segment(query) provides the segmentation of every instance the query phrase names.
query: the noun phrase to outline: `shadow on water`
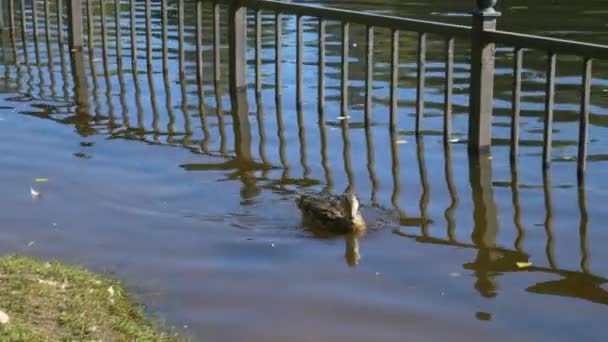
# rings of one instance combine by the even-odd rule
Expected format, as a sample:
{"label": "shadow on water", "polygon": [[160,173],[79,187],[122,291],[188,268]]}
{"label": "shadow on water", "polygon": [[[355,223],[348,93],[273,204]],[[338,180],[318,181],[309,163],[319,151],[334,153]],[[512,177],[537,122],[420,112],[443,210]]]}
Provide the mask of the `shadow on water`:
{"label": "shadow on water", "polygon": [[[500,227],[508,224],[500,218],[493,181],[493,159],[469,157],[467,166],[453,162],[453,155],[462,156],[459,143],[438,144],[433,134],[414,136],[416,168],[412,158],[404,157],[407,150],[397,127],[397,118],[411,118],[400,113],[413,107],[412,87],[394,94],[375,94],[386,90],[389,71],[385,61],[375,67],[369,62],[363,76],[357,63],[350,63],[355,85],[348,85],[348,63],[336,57],[335,49],[344,47],[345,28],[296,18],[295,86],[284,84],[283,78],[293,76],[283,70],[293,55],[283,47],[295,45],[283,39],[293,36],[295,26],[280,15],[266,16],[256,15],[256,45],[264,50],[255,56],[255,112],[251,113],[247,91],[229,93],[229,110],[224,108],[224,82],[221,78],[221,47],[219,5],[203,9],[203,2],[179,4],[176,36],[174,19],[167,16],[166,3],[146,3],[144,11],[145,56],[139,56],[138,12],[133,0],[129,2],[128,17],[123,15],[117,1],[113,16],[106,13],[104,2],[100,2],[101,30],[98,38],[93,0],[86,0],[87,51],[68,51],[46,19],[44,38],[48,63],[42,61],[36,10],[31,30],[28,15],[19,15],[19,35],[12,31],[8,42],[3,41],[3,53],[9,52],[14,61],[5,65],[5,80],[15,93],[43,100],[42,111],[23,113],[73,127],[80,136],[102,135],[109,138],[143,142],[151,145],[179,147],[201,157],[180,165],[185,171],[222,174],[222,181],[238,181],[240,188],[240,205],[251,207],[264,191],[292,199],[301,192],[331,193],[343,181],[348,188],[361,189],[369,185],[363,212],[370,215],[370,230],[366,236],[327,236],[309,229],[310,236],[320,239],[344,239],[346,265],[356,267],[363,261],[363,242],[388,226],[395,236],[414,241],[422,246],[451,247],[473,251],[474,259],[461,266],[475,278],[473,287],[482,298],[493,298],[500,295],[500,280],[509,274],[528,273],[560,277],[556,280],[538,282],[525,288],[530,293],[575,298],[608,305],[607,279],[593,273],[590,266],[589,221],[585,183],[580,181],[577,188],[581,260],[579,270],[561,268],[555,251],[556,235],[552,174],[545,168],[542,177],[542,191],[545,214],[543,225],[546,268],[541,261],[529,264],[531,251],[526,252],[526,241],[537,242],[524,222],[521,176],[517,159],[511,160],[509,190],[516,236],[507,248],[500,238]],[[436,80],[430,77],[427,106],[429,125],[440,125],[441,111],[444,107],[433,93],[442,90],[451,98],[451,90],[431,87]],[[472,229],[469,241],[459,239],[459,211],[467,210],[468,201],[459,186],[471,190]],[[416,200],[418,214],[412,214],[408,202],[413,192],[408,186],[415,183],[421,186],[420,196]],[[345,102],[362,94],[366,96],[364,109]],[[455,131],[462,128],[462,107],[454,111]],[[121,32],[126,24],[130,25],[130,44],[124,45]],[[527,121],[529,135],[536,135],[537,119]],[[449,203],[438,211],[440,192],[445,193]],[[263,78],[264,73],[274,74],[274,83],[270,88]],[[444,68],[429,60],[429,74]],[[104,76],[98,75],[97,56],[101,56]],[[371,45],[364,60],[371,61],[375,51]],[[524,148],[521,152],[538,153],[538,146]],[[338,124],[329,116],[329,112],[340,112]],[[468,166],[468,182],[458,178]],[[307,96],[316,96],[320,99],[312,107]],[[409,74],[412,65],[395,65]],[[212,42],[207,42],[206,30],[213,30]],[[193,16],[184,10],[194,4]],[[457,90],[453,100],[463,102]],[[452,108],[445,108],[445,116],[452,115]],[[284,93],[295,90],[295,99]],[[153,20],[160,20],[160,33]],[[445,227],[445,234],[440,234],[437,227]],[[463,78],[461,68],[454,77]],[[46,4],[45,17],[52,11]],[[59,67],[53,62],[59,53]],[[381,53],[389,55],[387,49],[382,46]],[[101,50],[95,43],[101,37]],[[383,79],[371,80],[378,73]],[[311,65],[317,72],[310,76]],[[21,14],[26,7],[21,0]],[[273,30],[260,32],[271,25]],[[138,62],[144,58],[145,68]]]}

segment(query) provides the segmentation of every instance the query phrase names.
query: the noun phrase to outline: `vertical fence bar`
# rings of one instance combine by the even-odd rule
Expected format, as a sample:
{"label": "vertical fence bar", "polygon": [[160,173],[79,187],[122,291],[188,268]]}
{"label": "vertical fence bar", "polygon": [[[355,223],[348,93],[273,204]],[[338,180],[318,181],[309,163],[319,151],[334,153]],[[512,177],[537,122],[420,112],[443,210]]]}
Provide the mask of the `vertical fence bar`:
{"label": "vertical fence bar", "polygon": [[9,28],[9,32],[11,44],[12,58],[13,58],[12,62],[18,64],[19,64],[17,53],[15,29],[16,29],[15,18],[15,11],[14,0],[3,0],[8,2],[8,6]]}
{"label": "vertical fence bar", "polygon": [[556,53],[549,52],[547,58],[546,84],[545,95],[545,113],[544,118],[543,141],[543,167],[545,168],[551,165],[552,140],[553,120],[555,89]]}
{"label": "vertical fence bar", "polygon": [[214,65],[214,79],[216,88],[219,87],[219,83],[221,78],[221,68],[220,61],[221,57],[220,46],[221,41],[220,40],[220,6],[219,2],[215,1],[213,3],[213,49],[214,57],[213,61]]}
{"label": "vertical fence bar", "polygon": [[207,144],[210,137],[206,116],[204,87],[203,83],[204,79],[203,49],[203,1],[197,1],[196,4],[196,55],[197,77],[197,89],[199,108],[199,115],[203,132],[203,138],[201,142],[201,147],[202,151],[207,151]]}
{"label": "vertical fence bar", "polygon": [[446,51],[445,74],[444,99],[444,111],[443,134],[443,138],[444,144],[448,144],[450,140],[452,132],[452,112],[453,90],[453,79],[454,57],[454,38],[449,38],[446,42]]}
{"label": "vertical fence bar", "polygon": [[[195,28],[196,48],[196,57],[197,79],[197,84],[202,87],[203,81],[203,66],[204,68],[203,59],[203,5],[202,1],[196,1],[196,24]],[[202,102],[203,98],[202,96],[199,100]]]}
{"label": "vertical fence bar", "polygon": [[32,13],[34,46],[36,60],[36,64],[40,64],[40,56],[38,35],[39,35],[38,21],[38,17],[37,0],[32,0]]}
{"label": "vertical fence bar", "polygon": [[145,0],[145,21],[146,43],[146,61],[148,71],[152,70],[152,25],[151,0]]}
{"label": "vertical fence bar", "polygon": [[255,73],[255,85],[256,93],[261,93],[262,89],[261,72],[262,74],[262,13],[260,9],[255,12]]}
{"label": "vertical fence bar", "polygon": [[395,133],[396,127],[397,114],[398,106],[398,98],[399,66],[399,31],[394,29],[393,28],[391,36],[391,69],[390,73],[391,77],[390,86],[390,113],[389,126],[391,134]]}
{"label": "vertical fence bar", "polygon": [[163,75],[166,75],[168,72],[168,25],[167,4],[168,0],[161,0],[161,29],[162,51],[162,63]]}
{"label": "vertical fence bar", "polygon": [[[27,36],[26,21],[26,13],[25,0],[20,0],[20,20],[21,36],[21,40],[23,48],[24,60],[26,66],[29,66],[29,52]],[[73,16],[70,13],[73,11],[71,9],[74,4],[81,6],[80,0],[68,0],[70,1],[69,15],[72,20]],[[70,32],[70,41],[71,47],[75,48],[77,44],[72,44],[74,34]],[[69,26],[73,29],[77,29],[78,27],[73,25],[73,24]],[[80,44],[82,44],[82,30],[80,36]],[[75,10],[80,11],[76,13],[81,13],[81,7],[79,7]]]}
{"label": "vertical fence bar", "polygon": [[34,35],[34,39],[37,44],[39,31],[38,22],[38,17],[37,0],[33,0],[31,1],[32,11],[32,20]]}
{"label": "vertical fence bar", "polygon": [[114,122],[114,107],[111,96],[112,88],[110,73],[110,68],[108,59],[109,55],[108,44],[108,36],[106,8],[106,0],[100,0],[100,10],[101,24],[102,46],[102,58],[104,74],[105,84],[106,101],[107,101],[110,124],[112,126]]}
{"label": "vertical fence bar", "polygon": [[56,9],[57,21],[58,41],[60,45],[63,45],[65,42],[63,23],[64,18],[64,1],[62,0],[57,0],[56,4],[57,8]]}
{"label": "vertical fence bar", "polygon": [[368,129],[371,125],[372,99],[373,86],[374,56],[373,57],[374,45],[374,27],[370,26],[366,26],[366,78],[365,105],[365,125]]}
{"label": "vertical fence bar", "polygon": [[115,8],[114,6],[115,14],[115,32],[116,50],[117,70],[122,70],[122,32],[121,17],[122,19],[121,12],[121,0],[114,0]]}
{"label": "vertical fence bar", "polygon": [[319,120],[323,120],[325,103],[325,80],[324,76],[325,70],[325,61],[326,49],[325,45],[326,27],[326,23],[324,19],[319,19],[318,44],[318,100]]}
{"label": "vertical fence bar", "polygon": [[57,96],[56,89],[56,79],[54,69],[54,58],[52,48],[51,31],[50,8],[50,0],[45,0],[43,10],[44,8],[45,32],[45,40],[47,56],[47,60],[48,72],[51,83],[50,86],[51,94],[52,98]]}
{"label": "vertical fence bar", "polygon": [[470,113],[469,117],[468,148],[470,153],[476,154],[489,152],[491,144],[491,126],[494,76],[494,64],[495,44],[484,42],[482,36],[484,31],[496,30],[496,20],[500,13],[496,12],[493,7],[496,1],[477,1],[477,6],[476,10],[473,14],[473,20],[471,42],[471,69],[469,102]]}
{"label": "vertical fence bar", "polygon": [[282,20],[283,16],[281,13],[277,13],[275,17],[275,86],[276,96],[282,96],[282,32],[283,34],[282,25]]}
{"label": "vertical fence bar", "polygon": [[296,105],[298,109],[302,109],[303,89],[303,27],[302,16],[297,16],[296,31]]}
{"label": "vertical fence bar", "polygon": [[[48,47],[51,41],[51,33],[50,28],[51,24],[50,19],[50,1],[46,0],[45,0],[43,5],[44,23],[45,36],[46,42]],[[47,51],[47,53],[51,53],[49,52]]]}
{"label": "vertical fence bar", "polygon": [[416,113],[416,134],[420,133],[422,129],[422,122],[424,114],[424,94],[425,90],[426,58],[426,33],[420,33],[418,37],[417,62],[417,80]]}
{"label": "vertical fence bar", "polygon": [[94,46],[93,42],[94,32],[93,13],[92,2],[94,0],[86,0],[87,25],[87,44],[89,52],[90,55],[93,51]]}
{"label": "vertical fence bar", "polygon": [[520,114],[521,92],[522,74],[523,50],[517,46],[514,50],[513,78],[512,99],[512,116],[511,125],[510,148],[510,159],[512,163],[515,161],[519,153],[519,147],[520,131],[519,127],[520,123]]}
{"label": "vertical fence bar", "polygon": [[137,53],[138,46],[137,42],[136,21],[136,4],[135,0],[129,0],[130,6],[130,24],[131,52],[131,56],[132,68],[135,75],[137,68],[138,51]]}
{"label": "vertical fence bar", "polygon": [[341,116],[347,116],[349,99],[348,98],[349,94],[348,90],[349,70],[349,46],[350,24],[347,22],[342,22],[342,47],[341,70]]}
{"label": "vertical fence bar", "polygon": [[586,168],[586,164],[588,144],[589,109],[592,77],[592,59],[586,57],[583,62],[583,73],[581,91],[581,109],[579,127],[578,156],[577,176],[580,183],[583,179]]}
{"label": "vertical fence bar", "polygon": [[179,74],[181,80],[185,77],[185,62],[184,39],[184,0],[178,0],[178,42]]}
{"label": "vertical fence bar", "polygon": [[101,25],[102,47],[102,55],[104,62],[104,67],[106,67],[107,56],[108,52],[107,35],[107,26],[106,9],[106,5],[105,0],[99,0]]}
{"label": "vertical fence bar", "polygon": [[18,64],[19,62],[17,59],[17,49],[15,35],[15,5],[14,0],[3,0],[8,3],[6,7],[8,14],[7,12],[8,20],[8,33],[11,45],[11,49],[12,63]]}

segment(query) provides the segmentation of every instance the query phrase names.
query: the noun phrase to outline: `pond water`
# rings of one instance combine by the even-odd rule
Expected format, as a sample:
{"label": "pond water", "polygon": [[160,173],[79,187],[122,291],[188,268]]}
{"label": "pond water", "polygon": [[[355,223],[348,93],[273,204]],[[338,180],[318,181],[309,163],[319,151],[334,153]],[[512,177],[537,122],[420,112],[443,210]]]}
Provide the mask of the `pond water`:
{"label": "pond water", "polygon": [[[294,17],[284,17],[283,103],[275,101],[274,72],[274,16],[265,12],[263,23],[263,90],[258,98],[249,88],[249,141],[244,152],[233,147],[242,140],[232,120],[224,65],[218,89],[214,88],[210,7],[204,5],[203,38],[204,74],[203,101],[199,101],[196,73],[195,4],[186,0],[184,78],[180,79],[177,10],[169,3],[168,71],[164,74],[160,3],[152,1],[151,50],[147,52],[143,1],[136,4],[137,63],[132,63],[129,6],[121,4],[122,56],[117,56],[113,5],[107,6],[108,39],[102,39],[100,16],[93,16],[93,50],[83,52],[87,96],[76,102],[73,75],[79,67],[70,63],[67,47],[57,45],[58,31],[51,26],[47,43],[41,1],[38,5],[38,41],[34,40],[29,3],[25,49],[18,31],[15,53],[20,64],[9,63],[12,51],[6,39],[0,86],[0,246],[3,254],[20,253],[76,263],[123,280],[149,311],[199,341],[339,341],[456,340],[605,340],[608,309],[608,274],[604,201],[608,201],[608,185],[602,179],[608,169],[608,62],[594,63],[588,171],[585,186],[576,185],[576,153],[581,62],[575,58],[559,56],[552,168],[545,174],[541,168],[545,54],[531,51],[525,53],[522,98],[522,144],[518,167],[509,164],[511,49],[499,47],[497,55],[493,158],[470,163],[466,151],[468,66],[466,42],[456,42],[453,143],[445,149],[441,137],[443,106],[443,41],[429,36],[426,106],[423,137],[414,136],[416,35],[403,32],[401,42],[398,137],[388,135],[389,31],[378,29],[372,122],[369,131],[363,126],[365,30],[353,24],[351,36],[349,119],[340,120],[340,24],[328,23],[325,120],[317,123],[317,20],[304,17],[304,102],[301,112],[296,109]],[[542,1],[502,1],[499,29],[608,43],[605,2]],[[294,200],[300,193],[341,193],[349,184],[355,186],[371,229],[363,236],[320,237],[303,228]],[[316,1],[308,3],[465,24],[472,2],[420,1]],[[250,52],[249,77],[253,87],[255,67]],[[42,194],[32,198],[30,186]],[[221,58],[228,54],[223,40]]]}

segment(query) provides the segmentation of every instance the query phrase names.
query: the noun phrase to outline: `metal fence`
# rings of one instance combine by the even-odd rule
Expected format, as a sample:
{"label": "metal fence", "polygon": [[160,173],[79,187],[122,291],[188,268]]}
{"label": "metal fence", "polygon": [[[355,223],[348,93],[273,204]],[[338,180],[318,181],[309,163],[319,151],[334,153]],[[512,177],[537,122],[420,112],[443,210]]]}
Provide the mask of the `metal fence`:
{"label": "metal fence", "polygon": [[[556,56],[560,54],[580,56],[582,79],[580,101],[580,126],[578,140],[578,177],[582,179],[586,168],[590,97],[593,59],[608,60],[608,46],[535,36],[496,30],[496,24],[499,14],[494,9],[495,1],[477,1],[477,6],[472,13],[472,27],[358,12],[268,0],[228,0],[213,2],[214,80],[219,83],[220,73],[221,5],[226,5],[228,50],[229,77],[233,106],[247,107],[245,101],[238,93],[247,86],[247,44],[248,10],[255,10],[256,92],[261,91],[260,71],[261,61],[261,12],[275,13],[276,41],[276,62],[275,77],[277,97],[282,96],[281,43],[283,37],[281,17],[291,15],[297,16],[297,98],[300,106],[302,95],[302,70],[303,52],[302,17],[311,17],[319,19],[318,38],[318,104],[322,116],[325,97],[326,33],[325,26],[328,21],[337,21],[342,25],[341,74],[342,113],[348,112],[349,54],[349,34],[351,25],[364,25],[367,31],[366,48],[367,92],[365,100],[366,118],[368,123],[371,109],[374,60],[374,29],[379,28],[391,29],[391,64],[390,128],[393,132],[398,118],[397,97],[399,73],[399,33],[403,31],[416,32],[418,36],[417,60],[416,134],[422,131],[424,119],[427,35],[431,34],[445,40],[444,139],[447,143],[451,133],[454,45],[456,39],[471,42],[470,71],[468,143],[471,154],[487,152],[491,146],[491,130],[494,72],[494,57],[496,45],[512,47],[514,51],[511,140],[511,160],[516,161],[518,153],[521,77],[523,54],[525,50],[541,50],[547,54],[543,148],[543,168],[551,164],[552,133],[555,86]],[[92,15],[84,15],[93,12],[93,0],[67,0],[67,20],[65,20],[63,0],[57,0],[56,19],[60,43],[64,43],[66,28],[71,54],[77,54],[87,41],[89,51],[93,49],[91,36],[86,39],[84,25],[89,36],[93,30]],[[19,0],[19,11],[15,7],[16,0],[4,0],[2,17],[4,29],[15,43],[16,13],[20,13],[21,40],[26,41],[26,1]],[[179,25],[179,73],[184,74],[183,26],[184,12],[183,0],[178,0],[177,6]],[[151,0],[145,1],[147,66],[151,68]],[[163,37],[163,71],[167,70],[167,0],[161,0]],[[129,0],[132,44],[136,44],[134,0]],[[101,1],[102,37],[107,37],[106,8],[111,2]],[[203,34],[200,30],[203,0],[197,2],[197,41],[201,42]],[[39,28],[37,6],[32,6],[34,40],[38,39]],[[44,17],[45,33],[49,35],[49,1],[44,1]],[[202,50],[197,50],[199,63],[197,74],[198,80],[203,80]],[[119,67],[122,59],[122,45],[115,46]],[[121,1],[114,1],[116,21],[121,11]],[[118,42],[123,31],[119,29],[114,32]],[[106,38],[103,38],[103,48],[108,49]],[[137,55],[137,48],[132,46],[131,52]],[[28,54],[26,50],[24,54],[27,63]],[[36,48],[36,59],[40,57]],[[77,60],[74,67],[80,67]]]}

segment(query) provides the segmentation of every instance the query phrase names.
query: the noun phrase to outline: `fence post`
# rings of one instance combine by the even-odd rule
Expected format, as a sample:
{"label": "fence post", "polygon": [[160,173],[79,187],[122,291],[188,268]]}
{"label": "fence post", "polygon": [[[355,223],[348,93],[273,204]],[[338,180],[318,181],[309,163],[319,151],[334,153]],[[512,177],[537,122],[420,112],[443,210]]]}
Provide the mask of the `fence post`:
{"label": "fence post", "polygon": [[495,44],[484,41],[482,32],[496,29],[496,19],[501,14],[493,9],[498,0],[476,0],[476,9],[473,13],[473,21],[471,39],[471,67],[469,103],[470,112],[469,121],[468,144],[469,152],[476,154],[485,152],[489,152],[491,144],[491,129],[493,94],[494,74],[494,64]]}
{"label": "fence post", "polygon": [[69,46],[71,50],[81,50],[83,45],[83,17],[82,0],[68,0],[68,24]]}
{"label": "fence post", "polygon": [[247,63],[246,53],[247,39],[247,10],[242,0],[231,0],[228,13],[229,17],[229,58],[230,84],[231,92],[244,90],[247,86],[247,77],[246,73]]}
{"label": "fence post", "polygon": [[249,118],[249,111],[247,99],[247,58],[246,54],[247,42],[247,9],[244,4],[244,0],[231,0],[229,4],[228,14],[229,48],[229,82],[231,102],[231,110],[233,118],[233,127],[235,135],[235,151],[238,159],[248,162],[252,160],[250,148],[251,144],[251,136]]}
{"label": "fence post", "polygon": [[0,0],[0,20],[1,40],[3,59],[4,63],[8,65],[17,61],[11,60],[9,56],[12,56],[11,49],[9,42],[11,32],[15,29],[11,26],[12,24],[8,17],[14,14],[10,13],[12,7],[9,2],[14,0]]}

